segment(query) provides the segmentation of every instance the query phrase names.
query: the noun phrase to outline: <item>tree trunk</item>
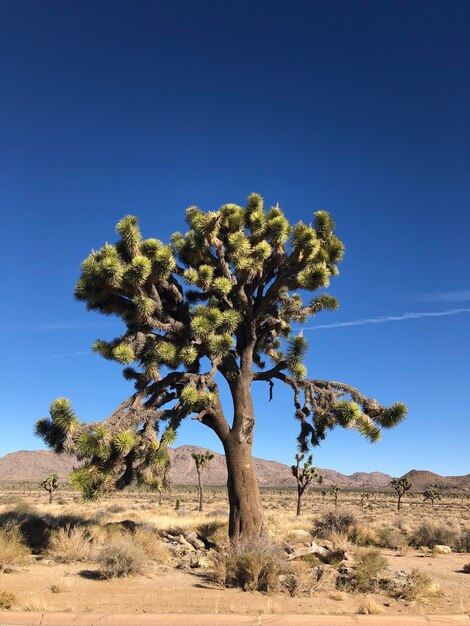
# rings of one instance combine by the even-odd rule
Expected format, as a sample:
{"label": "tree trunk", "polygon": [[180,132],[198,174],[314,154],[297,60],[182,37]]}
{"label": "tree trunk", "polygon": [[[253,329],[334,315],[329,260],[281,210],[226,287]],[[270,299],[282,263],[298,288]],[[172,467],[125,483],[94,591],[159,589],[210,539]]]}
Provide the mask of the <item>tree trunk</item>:
{"label": "tree trunk", "polygon": [[199,512],[203,512],[203,490],[201,478],[201,473],[200,469],[197,469],[198,479],[198,485],[199,505],[199,509],[198,507]]}
{"label": "tree trunk", "polygon": [[53,500],[53,490],[49,490],[49,504],[52,504]]}
{"label": "tree trunk", "polygon": [[252,466],[252,441],[241,441],[233,430],[225,441],[224,445],[228,475],[227,485],[230,509],[229,518],[229,535],[231,542],[235,547],[248,546],[255,547],[261,540],[267,536],[267,528],[265,524],[258,483]]}
{"label": "tree trunk", "polygon": [[338,496],[335,492],[334,505],[336,509],[337,506],[337,500]]}
{"label": "tree trunk", "polygon": [[298,491],[297,498],[297,506],[296,515],[299,516],[300,516],[301,512],[301,502],[302,494],[299,492]]}
{"label": "tree trunk", "polygon": [[161,505],[162,505],[162,490],[159,490],[158,497],[158,504]]}
{"label": "tree trunk", "polygon": [[400,511],[401,505],[401,496],[398,496],[398,503],[397,507],[398,511]]}

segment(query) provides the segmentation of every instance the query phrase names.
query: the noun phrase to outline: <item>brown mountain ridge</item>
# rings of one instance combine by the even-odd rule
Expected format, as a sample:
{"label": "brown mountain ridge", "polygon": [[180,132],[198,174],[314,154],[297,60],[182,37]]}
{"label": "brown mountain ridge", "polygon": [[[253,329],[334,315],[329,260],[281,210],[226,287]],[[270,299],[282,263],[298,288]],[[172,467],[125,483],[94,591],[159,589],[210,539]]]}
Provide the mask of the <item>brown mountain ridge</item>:
{"label": "brown mountain ridge", "polygon": [[[39,482],[52,473],[58,473],[62,479],[66,478],[78,463],[75,457],[43,450],[28,451],[22,450],[0,457],[0,478],[1,482]],[[335,483],[346,489],[382,490],[389,487],[391,476],[380,472],[357,472],[350,475],[345,475],[333,470],[319,468],[319,473],[323,474],[325,487]],[[261,487],[283,488],[296,486],[289,466],[279,462],[254,458],[253,463]],[[193,485],[197,483],[197,476],[191,452],[206,450],[197,446],[184,445],[170,450],[172,465],[172,480],[175,485]],[[470,490],[470,475],[445,477],[428,471],[412,470],[407,475],[413,480],[413,491],[420,491],[428,486],[435,485],[449,489]],[[206,468],[204,480],[207,485],[225,485],[227,477],[224,455],[214,453],[214,457]]]}

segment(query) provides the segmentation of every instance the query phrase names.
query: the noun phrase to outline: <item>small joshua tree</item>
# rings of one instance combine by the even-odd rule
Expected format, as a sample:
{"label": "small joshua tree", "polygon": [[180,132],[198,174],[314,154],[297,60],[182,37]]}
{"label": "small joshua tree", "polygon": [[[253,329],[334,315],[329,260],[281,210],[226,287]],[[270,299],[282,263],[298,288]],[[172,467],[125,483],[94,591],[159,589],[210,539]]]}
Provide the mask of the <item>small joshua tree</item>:
{"label": "small joshua tree", "polygon": [[291,466],[292,475],[295,477],[297,484],[297,507],[296,514],[298,517],[301,513],[301,504],[302,496],[309,487],[313,480],[316,479],[319,485],[323,483],[323,476],[317,474],[317,468],[312,466],[313,459],[313,455],[310,455],[304,463],[302,468],[300,465],[304,460],[305,456],[302,452],[295,455],[296,465]]}
{"label": "small joshua tree", "polygon": [[41,485],[49,494],[49,503],[53,503],[53,494],[57,489],[59,485],[60,481],[60,477],[57,473],[53,473],[47,477],[44,481],[42,481]]}
{"label": "small joshua tree", "polygon": [[360,496],[361,507],[363,508],[365,505],[366,500],[368,501],[371,497],[372,494],[369,492],[362,492]]}
{"label": "small joshua tree", "polygon": [[205,466],[210,460],[214,458],[214,454],[210,451],[206,451],[205,453],[192,452],[191,455],[195,462],[197,472],[198,476],[198,491],[199,505],[198,510],[201,512],[203,509],[203,497],[202,472]]}
{"label": "small joshua tree", "polygon": [[324,488],[321,492],[323,502],[327,494],[327,490],[325,489]]}
{"label": "small joshua tree", "polygon": [[400,478],[392,478],[391,484],[393,488],[396,492],[398,497],[397,506],[398,511],[400,511],[401,505],[401,500],[404,494],[412,488],[413,484],[411,479],[408,476],[404,476]]}
{"label": "small joshua tree", "polygon": [[334,495],[334,502],[335,508],[337,507],[337,503],[338,495],[341,490],[341,488],[340,486],[336,484],[332,484],[330,488],[330,492]]}
{"label": "small joshua tree", "polygon": [[441,496],[437,488],[438,487],[429,487],[424,491],[423,496],[423,500],[425,501],[430,500],[432,505],[433,508],[434,506],[434,501],[436,500],[440,500]]}

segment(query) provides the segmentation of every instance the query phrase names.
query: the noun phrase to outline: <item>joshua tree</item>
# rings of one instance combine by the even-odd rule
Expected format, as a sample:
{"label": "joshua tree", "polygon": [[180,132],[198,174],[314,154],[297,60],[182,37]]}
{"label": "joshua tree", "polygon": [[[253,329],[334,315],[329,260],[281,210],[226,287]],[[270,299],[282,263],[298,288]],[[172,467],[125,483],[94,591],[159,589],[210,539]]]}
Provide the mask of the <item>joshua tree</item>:
{"label": "joshua tree", "polygon": [[334,496],[334,502],[335,508],[337,507],[337,503],[338,495],[341,490],[341,488],[340,486],[336,484],[332,484],[330,487],[330,490],[331,492]]}
{"label": "joshua tree", "polygon": [[412,480],[406,475],[400,478],[393,478],[390,484],[391,484],[393,488],[396,492],[398,497],[397,506],[398,511],[400,511],[401,505],[401,500],[404,494],[411,489],[413,485]]}
{"label": "joshua tree", "polygon": [[321,492],[323,502],[327,494],[327,490],[323,489]]}
{"label": "joshua tree", "polygon": [[191,455],[195,462],[196,469],[198,476],[198,492],[199,506],[198,510],[201,512],[203,509],[203,493],[202,476],[202,472],[205,466],[210,460],[214,458],[214,454],[210,451],[206,451],[205,453],[192,452]]}
{"label": "joshua tree", "polygon": [[[91,310],[120,317],[126,326],[122,335],[111,341],[97,340],[93,349],[105,358],[123,364],[125,378],[135,383],[135,392],[101,423],[80,423],[65,400],[54,401],[50,418],[40,420],[35,431],[56,451],[68,450],[87,462],[74,476],[85,497],[94,497],[111,489],[124,487],[134,480],[153,481],[155,462],[166,442],[157,438],[158,432],[174,432],[188,415],[213,430],[224,446],[228,474],[229,534],[233,544],[256,542],[267,530],[252,461],[252,450],[255,422],[250,386],[254,383],[268,383],[270,400],[275,382],[292,390],[296,417],[300,426],[298,439],[302,453],[319,444],[335,426],[354,428],[373,442],[379,440],[382,428],[395,427],[407,413],[402,402],[386,408],[348,384],[307,378],[303,360],[308,346],[301,332],[292,328],[321,312],[338,308],[336,299],[322,292],[305,305],[301,293],[316,292],[327,287],[343,255],[343,245],[334,232],[334,224],[327,211],[316,212],[313,224],[299,222],[291,227],[279,205],[265,211],[261,196],[252,193],[245,208],[229,203],[208,214],[193,206],[186,210],[188,233],[174,233],[168,246],[156,239],[143,239],[135,216],[124,217],[117,225],[118,241],[93,252],[83,263],[74,295]],[[221,403],[219,384],[226,384],[232,399],[233,415],[230,419]]]}
{"label": "joshua tree", "polygon": [[310,455],[304,463],[302,469],[300,465],[303,460],[304,462],[305,454],[299,453],[295,455],[296,465],[291,466],[292,475],[295,477],[297,484],[297,505],[296,514],[298,517],[301,513],[301,502],[303,494],[308,488],[312,481],[316,479],[319,485],[323,483],[323,476],[317,474],[317,468],[312,466],[313,459],[313,455]]}
{"label": "joshua tree", "polygon": [[362,492],[360,495],[361,508],[365,506],[365,501],[370,499],[372,494],[369,492]]}
{"label": "joshua tree", "polygon": [[436,500],[440,500],[441,496],[439,492],[437,487],[429,487],[424,491],[423,496],[423,500],[425,501],[430,500],[432,504],[432,507],[434,507],[434,501]]}
{"label": "joshua tree", "polygon": [[42,481],[41,485],[49,494],[49,503],[53,503],[53,494],[57,489],[59,485],[60,481],[60,477],[57,473],[53,473],[47,477],[44,481]]}

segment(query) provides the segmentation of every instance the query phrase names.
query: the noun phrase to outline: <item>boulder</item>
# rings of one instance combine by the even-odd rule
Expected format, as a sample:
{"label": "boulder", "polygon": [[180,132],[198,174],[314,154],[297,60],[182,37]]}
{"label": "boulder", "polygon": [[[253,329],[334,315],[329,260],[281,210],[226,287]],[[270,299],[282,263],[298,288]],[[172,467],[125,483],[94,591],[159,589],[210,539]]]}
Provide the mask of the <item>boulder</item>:
{"label": "boulder", "polygon": [[448,554],[452,552],[451,547],[450,547],[446,545],[438,544],[433,547],[433,552],[436,554]]}

